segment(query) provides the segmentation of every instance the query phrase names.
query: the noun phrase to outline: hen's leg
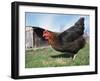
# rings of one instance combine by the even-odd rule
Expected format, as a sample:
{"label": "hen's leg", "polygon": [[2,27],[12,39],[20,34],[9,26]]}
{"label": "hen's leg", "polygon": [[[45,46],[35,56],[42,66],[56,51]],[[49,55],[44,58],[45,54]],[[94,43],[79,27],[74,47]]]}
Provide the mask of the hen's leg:
{"label": "hen's leg", "polygon": [[76,58],[77,54],[74,54],[72,57],[73,62],[75,58]]}

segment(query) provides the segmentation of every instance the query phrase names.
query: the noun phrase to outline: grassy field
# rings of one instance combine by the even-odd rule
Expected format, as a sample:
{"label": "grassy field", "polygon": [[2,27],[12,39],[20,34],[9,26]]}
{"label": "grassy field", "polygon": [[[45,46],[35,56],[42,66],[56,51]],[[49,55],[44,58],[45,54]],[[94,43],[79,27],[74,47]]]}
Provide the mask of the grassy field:
{"label": "grassy field", "polygon": [[70,57],[66,54],[59,52],[58,52],[54,50],[50,47],[41,49],[33,50],[26,50],[25,57],[25,68],[29,68],[42,67],[51,67],[66,66],[72,66],[85,65],[89,65],[89,44],[86,44],[84,48],[79,51],[75,59],[73,61],[71,57]]}

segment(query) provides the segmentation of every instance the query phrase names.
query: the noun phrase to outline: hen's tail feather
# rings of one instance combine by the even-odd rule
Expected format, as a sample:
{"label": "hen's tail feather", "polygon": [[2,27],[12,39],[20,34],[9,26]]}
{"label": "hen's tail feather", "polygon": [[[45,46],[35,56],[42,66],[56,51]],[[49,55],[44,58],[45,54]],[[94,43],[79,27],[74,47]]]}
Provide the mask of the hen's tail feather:
{"label": "hen's tail feather", "polygon": [[84,18],[83,17],[79,19],[75,24],[75,26],[82,30],[83,30],[84,33]]}
{"label": "hen's tail feather", "polygon": [[72,42],[77,39],[84,34],[84,18],[80,18],[75,24],[75,25],[66,30],[59,35],[60,40],[63,42]]}
{"label": "hen's tail feather", "polygon": [[84,24],[84,18],[83,17],[79,19],[75,24],[76,25]]}

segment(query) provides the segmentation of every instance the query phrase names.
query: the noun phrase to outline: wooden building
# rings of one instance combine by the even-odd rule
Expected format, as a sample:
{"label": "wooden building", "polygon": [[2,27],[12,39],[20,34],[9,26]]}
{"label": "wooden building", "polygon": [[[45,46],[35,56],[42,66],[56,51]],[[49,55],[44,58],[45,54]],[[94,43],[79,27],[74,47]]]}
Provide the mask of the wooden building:
{"label": "wooden building", "polygon": [[37,48],[41,47],[48,46],[48,45],[47,41],[45,41],[39,37],[36,33],[34,29],[34,27],[26,27],[25,30],[25,46],[26,50],[28,48]]}

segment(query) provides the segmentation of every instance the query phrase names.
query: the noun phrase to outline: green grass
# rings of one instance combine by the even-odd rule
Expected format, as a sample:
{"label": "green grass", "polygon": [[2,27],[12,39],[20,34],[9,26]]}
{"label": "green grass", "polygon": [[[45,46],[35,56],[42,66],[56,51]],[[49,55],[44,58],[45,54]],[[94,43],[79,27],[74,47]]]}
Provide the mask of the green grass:
{"label": "green grass", "polygon": [[34,50],[30,49],[32,50],[26,50],[25,57],[25,68],[29,68],[42,67],[56,67],[60,66],[58,67],[63,66],[72,66],[85,65],[89,65],[89,44],[86,44],[85,47],[78,52],[77,55],[73,61],[71,57],[70,57],[66,54],[59,52],[58,52],[54,50],[50,47],[41,49]]}

